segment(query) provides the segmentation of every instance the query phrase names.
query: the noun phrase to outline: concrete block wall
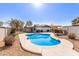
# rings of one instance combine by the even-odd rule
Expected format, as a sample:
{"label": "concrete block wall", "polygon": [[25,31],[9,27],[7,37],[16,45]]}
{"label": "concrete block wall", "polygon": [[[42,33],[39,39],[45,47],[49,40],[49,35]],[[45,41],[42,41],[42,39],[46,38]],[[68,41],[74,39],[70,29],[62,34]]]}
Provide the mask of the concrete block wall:
{"label": "concrete block wall", "polygon": [[72,26],[68,27],[68,34],[73,33],[76,35],[76,39],[79,39],[79,26]]}
{"label": "concrete block wall", "polygon": [[0,47],[6,46],[5,45],[4,39],[8,34],[9,28],[1,27],[0,28]]}

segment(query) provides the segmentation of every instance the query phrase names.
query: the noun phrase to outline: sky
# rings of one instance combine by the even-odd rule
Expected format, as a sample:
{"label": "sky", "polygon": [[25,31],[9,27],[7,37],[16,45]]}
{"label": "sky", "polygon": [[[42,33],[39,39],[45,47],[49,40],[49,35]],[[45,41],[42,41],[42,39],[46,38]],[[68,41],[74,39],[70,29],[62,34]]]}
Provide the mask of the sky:
{"label": "sky", "polygon": [[64,25],[70,25],[73,19],[74,19],[79,16],[79,4],[75,3],[76,4],[70,3],[71,4],[67,3],[45,3],[41,4],[29,3],[15,3],[17,4],[13,3],[3,3],[1,4],[0,2],[0,21],[6,22],[10,20],[11,18],[23,20],[21,21],[25,22],[29,20],[30,20],[34,23],[32,24],[49,24]]}

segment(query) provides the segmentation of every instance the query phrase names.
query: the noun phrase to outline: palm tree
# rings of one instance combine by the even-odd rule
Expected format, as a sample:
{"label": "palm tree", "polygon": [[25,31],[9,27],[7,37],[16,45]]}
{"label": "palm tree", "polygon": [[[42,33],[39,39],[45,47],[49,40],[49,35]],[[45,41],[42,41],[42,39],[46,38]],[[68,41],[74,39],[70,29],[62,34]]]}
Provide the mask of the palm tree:
{"label": "palm tree", "polygon": [[11,18],[11,20],[9,24],[11,27],[11,33],[15,33],[17,31],[21,31],[23,28],[24,24],[25,23],[20,20],[15,19]]}

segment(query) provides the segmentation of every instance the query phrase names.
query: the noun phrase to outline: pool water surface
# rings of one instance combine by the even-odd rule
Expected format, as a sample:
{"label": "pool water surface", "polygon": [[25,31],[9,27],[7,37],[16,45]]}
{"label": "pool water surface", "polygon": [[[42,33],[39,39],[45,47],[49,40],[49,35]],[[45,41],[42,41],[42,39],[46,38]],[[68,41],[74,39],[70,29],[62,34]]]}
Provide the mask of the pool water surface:
{"label": "pool water surface", "polygon": [[52,46],[57,45],[61,43],[60,40],[58,40],[50,36],[50,34],[28,34],[26,35],[28,40],[32,42],[34,44],[42,46]]}

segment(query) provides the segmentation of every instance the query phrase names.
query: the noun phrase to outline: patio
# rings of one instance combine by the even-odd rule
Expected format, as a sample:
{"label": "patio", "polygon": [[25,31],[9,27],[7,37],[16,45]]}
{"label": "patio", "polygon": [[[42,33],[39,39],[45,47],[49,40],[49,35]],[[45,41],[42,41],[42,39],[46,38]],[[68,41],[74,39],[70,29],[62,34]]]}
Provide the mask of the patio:
{"label": "patio", "polygon": [[68,39],[68,37],[66,36],[58,36],[59,38],[63,38],[69,40],[71,42],[72,42],[74,49],[75,50],[78,52],[79,52],[79,40],[72,39]]}
{"label": "patio", "polygon": [[[67,40],[63,38],[57,38],[57,37],[52,34],[54,33],[48,33],[52,36],[50,37],[53,37],[57,39],[61,40],[61,44],[60,44],[56,46],[48,46],[44,47],[46,46],[41,47],[43,46],[38,46],[33,44],[27,40],[26,41],[25,32],[24,34],[20,34],[19,36],[22,48],[29,51],[36,53],[39,53],[43,55],[44,56],[75,56],[79,55],[79,53],[77,51],[73,50],[73,46],[72,43]],[[43,33],[42,32],[42,34],[43,34]],[[30,46],[31,46],[31,47],[30,48]]]}

